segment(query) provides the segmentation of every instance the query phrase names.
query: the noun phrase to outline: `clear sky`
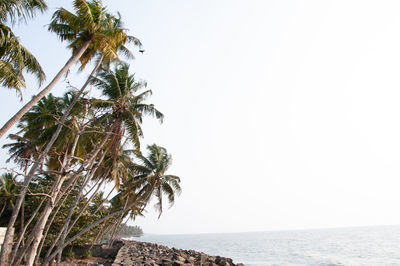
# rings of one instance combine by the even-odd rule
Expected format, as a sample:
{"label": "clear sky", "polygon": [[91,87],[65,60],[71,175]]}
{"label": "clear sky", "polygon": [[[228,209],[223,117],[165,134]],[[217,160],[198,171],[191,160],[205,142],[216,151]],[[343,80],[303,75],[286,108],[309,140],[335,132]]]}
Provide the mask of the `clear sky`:
{"label": "clear sky", "polygon": [[[172,209],[166,209],[159,221],[151,207],[146,218],[139,218],[134,224],[140,225],[147,233],[188,233],[256,231],[366,225],[400,224],[400,192],[400,1],[325,1],[211,0],[193,1],[181,0],[104,1],[111,11],[120,11],[130,33],[142,40],[146,52],[130,64],[137,77],[147,80],[154,94],[150,100],[167,116],[163,125],[150,119],[146,120],[144,144],[156,143],[165,147],[172,153],[174,160],[170,173],[181,177],[183,192]],[[69,50],[44,28],[55,7],[64,6],[70,1],[49,1],[50,10],[27,25],[16,29],[23,43],[37,56],[50,79],[69,57]],[[21,105],[14,92],[3,90],[1,100],[0,121],[2,125]],[[26,100],[38,89],[33,81],[23,93]],[[87,73],[81,73],[78,77],[70,76],[71,82],[78,86]],[[62,82],[54,92],[59,95],[66,89]],[[2,163],[7,156],[3,149],[0,155]]]}

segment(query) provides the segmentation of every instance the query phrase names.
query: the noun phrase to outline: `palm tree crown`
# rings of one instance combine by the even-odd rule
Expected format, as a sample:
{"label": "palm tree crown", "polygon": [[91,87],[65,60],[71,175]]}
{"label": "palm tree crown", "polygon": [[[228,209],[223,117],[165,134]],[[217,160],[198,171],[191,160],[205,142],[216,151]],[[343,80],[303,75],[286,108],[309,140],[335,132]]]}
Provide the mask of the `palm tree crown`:
{"label": "palm tree crown", "polygon": [[136,81],[134,75],[129,73],[129,65],[126,63],[120,63],[112,70],[106,70],[104,69],[99,72],[98,77],[93,80],[94,85],[101,90],[106,99],[92,99],[91,102],[93,106],[104,112],[96,121],[96,124],[104,128],[110,127],[110,125],[114,125],[113,130],[112,150],[116,156],[123,136],[126,129],[128,137],[136,147],[138,153],[140,149],[139,137],[143,136],[143,132],[141,126],[143,120],[143,116],[148,115],[155,117],[162,122],[164,115],[155,108],[153,104],[148,104],[144,103],[148,96],[152,94],[151,90],[147,90],[141,93],[137,92],[142,88],[146,87],[147,83]]}
{"label": "palm tree crown", "polygon": [[161,216],[163,209],[163,194],[166,195],[171,206],[175,201],[175,194],[181,194],[180,179],[178,176],[172,175],[166,173],[172,162],[172,156],[168,153],[166,149],[160,146],[155,144],[147,146],[148,156],[146,157],[142,155],[138,156],[140,164],[135,164],[135,169],[139,174],[131,179],[127,186],[128,187],[127,191],[137,189],[137,199],[142,201],[145,205],[153,197],[155,197],[157,201],[155,208],[159,213],[159,217]]}
{"label": "palm tree crown", "polygon": [[86,65],[96,54],[99,50],[106,58],[114,59],[118,58],[117,51],[122,44],[133,41],[136,45],[140,45],[140,41],[133,37],[126,34],[127,30],[123,28],[119,15],[115,16],[109,14],[106,9],[99,0],[88,1],[82,0],[74,0],[73,4],[76,14],[73,13],[63,8],[59,8],[53,15],[52,20],[48,27],[49,31],[56,33],[61,40],[69,42],[68,48],[72,49],[73,54],[77,53],[86,43],[90,43],[89,47],[85,50],[84,54],[79,58],[82,70]]}

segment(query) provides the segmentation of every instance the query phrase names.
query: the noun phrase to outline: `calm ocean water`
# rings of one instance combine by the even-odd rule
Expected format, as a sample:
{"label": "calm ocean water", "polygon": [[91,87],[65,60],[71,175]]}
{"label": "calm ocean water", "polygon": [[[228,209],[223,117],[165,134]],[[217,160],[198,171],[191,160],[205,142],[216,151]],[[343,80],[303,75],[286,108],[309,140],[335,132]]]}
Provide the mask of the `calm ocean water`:
{"label": "calm ocean water", "polygon": [[348,266],[365,266],[386,266],[393,265],[400,266],[400,226],[381,226],[379,227],[371,227],[328,229],[268,232],[246,233],[212,234],[174,235],[146,235],[137,240],[151,242],[182,249],[193,249],[213,255],[218,255],[232,258],[236,263],[241,262],[247,265],[279,265],[298,266],[302,265],[319,266]]}

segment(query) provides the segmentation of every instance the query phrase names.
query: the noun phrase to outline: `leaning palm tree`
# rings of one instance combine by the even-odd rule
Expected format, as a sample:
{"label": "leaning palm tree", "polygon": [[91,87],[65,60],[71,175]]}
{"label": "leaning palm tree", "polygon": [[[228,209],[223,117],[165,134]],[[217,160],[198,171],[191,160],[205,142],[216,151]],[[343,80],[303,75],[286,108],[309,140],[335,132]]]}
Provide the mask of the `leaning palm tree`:
{"label": "leaning palm tree", "polygon": [[58,9],[54,14],[48,29],[58,35],[61,40],[69,42],[68,48],[72,49],[72,56],[47,86],[27,103],[11,118],[7,122],[0,130],[0,138],[32,107],[42,98],[51,91],[61,78],[69,69],[74,64],[79,60],[81,61],[81,68],[84,68],[86,65],[95,54],[95,52],[90,52],[86,51],[100,51],[108,57],[117,57],[115,47],[117,43],[127,38],[125,32],[121,31],[116,42],[115,32],[109,31],[107,28],[108,23],[106,13],[107,13],[100,0],[84,1],[86,0],[74,0],[74,4],[75,14],[63,8]]}
{"label": "leaning palm tree", "polygon": [[27,19],[33,18],[37,11],[43,12],[47,7],[43,0],[0,0],[0,84],[4,87],[11,89],[15,89],[22,97],[21,88],[25,87],[24,71],[32,74],[37,78],[40,84],[44,80],[45,76],[43,71],[38,61],[19,41],[17,36],[15,36],[10,27],[17,20],[27,21]]}
{"label": "leaning palm tree", "polygon": [[147,146],[147,149],[149,153],[147,157],[140,155],[137,157],[141,164],[136,164],[134,167],[139,174],[132,178],[128,184],[128,188],[127,191],[136,190],[138,195],[138,199],[144,201],[146,205],[152,198],[156,198],[157,202],[154,206],[159,213],[159,218],[163,211],[163,194],[167,195],[170,206],[175,202],[175,194],[181,194],[180,179],[178,176],[167,174],[166,173],[172,162],[172,156],[168,154],[166,149],[155,144]]}

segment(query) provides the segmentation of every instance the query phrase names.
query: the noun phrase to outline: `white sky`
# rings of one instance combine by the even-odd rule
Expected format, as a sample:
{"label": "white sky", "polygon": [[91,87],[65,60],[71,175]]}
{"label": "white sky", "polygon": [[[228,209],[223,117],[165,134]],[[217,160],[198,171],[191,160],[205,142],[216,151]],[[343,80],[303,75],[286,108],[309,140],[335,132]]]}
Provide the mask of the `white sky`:
{"label": "white sky", "polygon": [[[175,158],[170,173],[181,176],[183,192],[172,209],[166,210],[158,221],[151,207],[147,218],[135,221],[148,233],[186,233],[254,231],[387,224],[399,224],[400,180],[400,48],[400,1],[312,1],[218,0],[186,1],[182,0],[114,1],[104,1],[111,11],[119,10],[131,34],[141,39],[147,51],[130,64],[139,77],[147,80],[154,94],[150,100],[167,116],[162,126],[148,118],[145,124],[145,143],[156,143],[167,148]],[[48,23],[52,11],[67,1],[49,1],[51,8],[49,12],[17,30],[23,42],[39,59],[47,74],[49,80],[68,58],[69,53],[57,39],[42,26]],[[14,93],[2,90],[0,123],[4,123],[21,105]],[[38,90],[32,81],[24,92],[25,100]],[[71,82],[77,86],[86,74],[81,74]],[[61,83],[54,93],[61,94],[65,87]],[[0,155],[3,162],[7,156],[4,149]]]}

